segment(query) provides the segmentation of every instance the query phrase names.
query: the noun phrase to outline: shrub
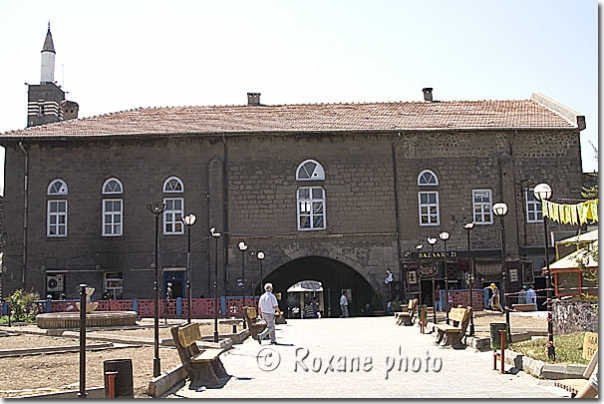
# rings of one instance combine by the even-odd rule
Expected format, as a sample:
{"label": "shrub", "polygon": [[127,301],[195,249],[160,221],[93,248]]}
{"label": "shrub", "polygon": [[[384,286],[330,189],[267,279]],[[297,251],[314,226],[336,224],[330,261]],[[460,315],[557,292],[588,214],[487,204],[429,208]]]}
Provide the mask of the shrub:
{"label": "shrub", "polygon": [[[35,321],[37,314],[37,306],[35,302],[39,297],[35,294],[34,295],[33,289],[29,294],[22,289],[18,289],[10,296],[6,298],[6,301],[9,305],[9,313],[12,322],[31,322]],[[8,322],[7,316],[3,316],[1,322]]]}

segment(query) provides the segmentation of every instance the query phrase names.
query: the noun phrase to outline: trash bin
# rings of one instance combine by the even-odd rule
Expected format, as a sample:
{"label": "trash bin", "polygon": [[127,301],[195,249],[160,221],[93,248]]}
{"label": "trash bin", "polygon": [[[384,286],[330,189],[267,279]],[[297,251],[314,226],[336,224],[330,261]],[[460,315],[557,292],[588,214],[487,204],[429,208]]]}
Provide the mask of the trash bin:
{"label": "trash bin", "polygon": [[501,344],[500,342],[501,338],[499,330],[505,330],[506,334],[504,337],[504,349],[508,347],[508,340],[507,335],[509,331],[506,323],[490,323],[490,329],[491,349],[496,350],[501,350]]}
{"label": "trash bin", "polygon": [[115,394],[115,398],[133,398],[133,382],[132,359],[115,359],[113,360],[108,360],[104,361],[104,372],[105,396],[109,398],[109,376],[106,372],[117,372],[114,383]]}

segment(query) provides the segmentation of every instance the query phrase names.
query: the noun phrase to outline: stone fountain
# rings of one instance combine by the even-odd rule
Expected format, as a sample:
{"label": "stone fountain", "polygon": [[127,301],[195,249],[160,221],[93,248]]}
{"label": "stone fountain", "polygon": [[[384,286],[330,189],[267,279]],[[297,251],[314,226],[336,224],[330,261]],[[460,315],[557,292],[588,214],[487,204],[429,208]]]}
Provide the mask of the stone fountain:
{"label": "stone fountain", "polygon": [[[91,302],[90,299],[95,290],[95,288],[91,287],[87,287],[85,288],[86,294],[86,314],[89,314],[93,312],[98,306],[98,302]],[[79,311],[81,311],[80,302],[77,302],[76,305]]]}
{"label": "stone fountain", "polygon": [[[86,327],[101,327],[124,326],[136,325],[137,313],[134,311],[95,311],[98,306],[99,302],[91,302],[90,299],[96,288],[86,287]],[[37,315],[37,327],[44,329],[58,329],[79,328],[80,324],[80,312],[59,312],[57,313],[46,313]],[[82,310],[78,301],[76,304],[78,310]]]}

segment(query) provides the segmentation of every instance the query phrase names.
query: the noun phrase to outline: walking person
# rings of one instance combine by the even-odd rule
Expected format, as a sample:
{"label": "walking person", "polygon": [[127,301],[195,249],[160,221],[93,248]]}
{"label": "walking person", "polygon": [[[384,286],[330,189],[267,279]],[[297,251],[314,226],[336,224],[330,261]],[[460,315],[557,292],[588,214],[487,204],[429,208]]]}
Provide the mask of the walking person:
{"label": "walking person", "polygon": [[440,284],[436,284],[435,290],[434,292],[435,310],[438,311],[443,311],[442,301],[440,297],[440,292],[441,288]]}
{"label": "walking person", "polygon": [[275,332],[275,319],[276,315],[279,315],[280,311],[276,297],[272,292],[274,286],[270,283],[266,283],[264,287],[265,291],[258,300],[258,305],[260,317],[266,321],[267,327],[264,331],[256,336],[258,342],[260,345],[265,336],[269,335],[272,344],[277,344]]}
{"label": "walking person", "polygon": [[518,296],[518,304],[526,304],[527,302],[526,295],[527,297],[527,286],[525,285],[523,285],[521,290],[519,291]]}
{"label": "walking person", "polygon": [[348,304],[347,292],[343,290],[340,300],[340,304],[342,315],[341,313],[340,318],[345,318],[349,317]]}
{"label": "walking person", "polygon": [[534,304],[535,308],[536,311],[537,309],[537,297],[536,293],[533,288],[535,287],[533,286],[535,285],[531,284],[528,289],[526,295],[526,303],[529,304]]}

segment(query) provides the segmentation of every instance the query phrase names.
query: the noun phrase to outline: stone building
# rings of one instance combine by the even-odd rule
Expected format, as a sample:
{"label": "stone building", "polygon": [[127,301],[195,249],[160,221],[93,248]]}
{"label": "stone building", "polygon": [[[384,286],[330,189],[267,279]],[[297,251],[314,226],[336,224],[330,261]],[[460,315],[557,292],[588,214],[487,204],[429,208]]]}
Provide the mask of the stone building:
{"label": "stone building", "polygon": [[[262,105],[259,93],[249,93],[247,105],[144,108],[81,119],[60,120],[0,134],[0,144],[7,149],[4,208],[5,258],[7,289],[33,288],[42,295],[76,297],[82,281],[114,298],[152,298],[155,278],[155,218],[146,205],[164,205],[167,209],[158,216],[158,262],[162,294],[170,282],[174,296],[186,295],[187,231],[180,218],[193,213],[198,220],[190,229],[191,296],[212,296],[215,280],[220,295],[259,294],[261,283],[271,281],[285,302],[287,288],[303,279],[322,281],[327,315],[338,316],[341,291],[348,289],[352,314],[356,314],[379,293],[385,303],[390,294],[406,299],[421,291],[425,301],[430,301],[432,276],[443,286],[445,276],[453,288],[468,287],[469,258],[465,223],[476,223],[469,236],[476,273],[473,287],[502,282],[502,250],[506,261],[506,291],[514,291],[530,280],[543,287],[544,236],[540,208],[531,191],[535,184],[546,181],[554,190],[554,198],[580,199],[582,170],[579,135],[585,126],[584,117],[538,93],[526,100],[434,101],[432,89],[424,88],[424,102],[278,105]],[[510,210],[501,222],[492,213],[493,204],[504,201]],[[552,234],[577,230],[551,224]],[[437,237],[444,230],[451,235],[446,244]],[[428,236],[438,238],[432,250],[426,241]],[[385,283],[388,269],[393,273],[394,283]],[[213,239],[210,227],[222,235]],[[242,252],[238,247],[242,241],[248,248]]]}

